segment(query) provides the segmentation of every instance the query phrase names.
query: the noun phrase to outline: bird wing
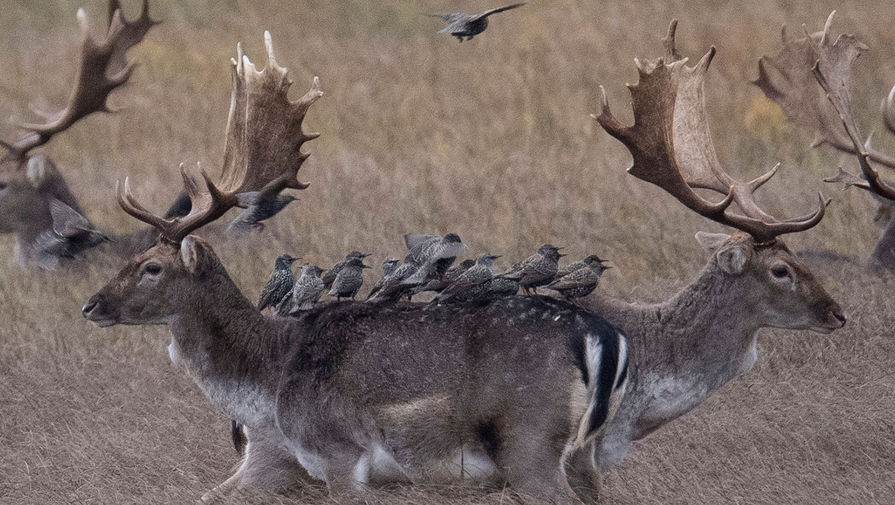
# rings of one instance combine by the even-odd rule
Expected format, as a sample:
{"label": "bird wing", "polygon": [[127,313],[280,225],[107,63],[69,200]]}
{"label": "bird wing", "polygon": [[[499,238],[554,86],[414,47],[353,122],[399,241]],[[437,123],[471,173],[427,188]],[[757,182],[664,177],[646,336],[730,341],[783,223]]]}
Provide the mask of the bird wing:
{"label": "bird wing", "polygon": [[497,8],[487,10],[483,12],[471,16],[470,21],[472,21],[487,17],[494,14],[516,8],[525,5],[525,1],[521,3],[517,3]]}
{"label": "bird wing", "polygon": [[420,13],[423,15],[429,17],[438,18],[446,22],[450,22],[452,19],[452,17],[460,13]]}
{"label": "bird wing", "polygon": [[552,282],[545,287],[556,290],[569,289],[586,285],[597,282],[599,278],[593,270],[589,268],[581,268],[583,269],[576,270],[565,276]]}
{"label": "bird wing", "polygon": [[436,235],[420,234],[404,234],[404,240],[407,248],[412,251],[415,247],[416,248],[420,246],[426,242],[435,239],[440,239],[440,237]]}
{"label": "bird wing", "polygon": [[88,219],[60,200],[53,198],[50,202],[50,209],[53,222],[53,230],[59,235],[63,237],[71,237],[76,235],[85,231],[93,231],[93,227]]}

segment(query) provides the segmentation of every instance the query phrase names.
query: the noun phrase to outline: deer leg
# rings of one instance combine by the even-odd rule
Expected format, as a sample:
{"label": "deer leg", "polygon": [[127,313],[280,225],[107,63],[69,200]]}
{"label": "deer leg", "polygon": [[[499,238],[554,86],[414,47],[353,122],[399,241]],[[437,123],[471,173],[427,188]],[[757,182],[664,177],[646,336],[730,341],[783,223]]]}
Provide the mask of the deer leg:
{"label": "deer leg", "polygon": [[563,457],[562,467],[570,486],[581,501],[588,505],[594,505],[598,502],[601,477],[596,465],[594,457],[598,442],[591,442],[580,449],[571,449],[571,443]]}
{"label": "deer leg", "polygon": [[497,455],[498,464],[506,470],[506,483],[526,501],[526,498],[560,504],[580,503],[562,471],[560,464],[564,446],[556,441],[566,439],[569,434],[558,432],[567,424],[564,420],[549,418],[539,426],[531,426],[532,413],[520,413],[517,419],[529,419],[511,424],[506,436],[502,437],[504,443]]}
{"label": "deer leg", "polygon": [[234,474],[222,483],[203,495],[201,499],[201,503],[214,503],[225,499],[236,490],[243,489],[249,489],[259,491],[280,492],[304,483],[312,482],[306,471],[301,467],[292,454],[283,449],[279,443],[258,430],[252,431],[245,427],[247,442],[244,459]]}

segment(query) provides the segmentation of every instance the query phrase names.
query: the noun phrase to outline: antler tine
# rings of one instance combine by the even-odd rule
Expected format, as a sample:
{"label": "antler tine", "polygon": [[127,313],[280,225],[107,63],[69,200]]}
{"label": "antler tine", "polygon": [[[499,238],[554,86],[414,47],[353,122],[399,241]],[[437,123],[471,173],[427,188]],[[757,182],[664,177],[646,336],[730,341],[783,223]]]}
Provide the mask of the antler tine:
{"label": "antler tine", "polygon": [[104,40],[97,42],[90,36],[88,20],[83,9],[78,9],[77,18],[82,34],[81,56],[74,87],[66,105],[62,110],[49,114],[40,114],[46,118],[46,122],[40,124],[30,123],[19,125],[27,131],[20,140],[8,146],[10,153],[19,158],[24,158],[30,150],[46,143],[56,134],[65,130],[81,119],[95,112],[109,112],[107,98],[112,91],[127,82],[133,70],[133,64],[128,62],[125,57],[126,51],[141,41],[149,29],[159,23],[150,18],[148,12],[148,0],[144,0],[143,11],[140,17],[132,22],[125,20],[116,1],[110,0],[110,17],[107,33]]}
{"label": "antler tine", "polygon": [[893,86],[886,98],[881,102],[881,110],[886,128],[892,133],[895,134],[895,86]]}
{"label": "antler tine", "polygon": [[148,211],[141,205],[137,202],[132,193],[130,186],[130,179],[126,176],[122,192],[120,181],[116,181],[116,193],[119,206],[127,213],[133,217],[160,230],[164,230],[168,223],[160,217],[155,215]]}
{"label": "antler tine", "polygon": [[[738,181],[725,172],[718,161],[708,125],[703,89],[705,76],[716,53],[713,46],[695,66],[686,66],[687,60],[678,55],[676,60],[667,62],[662,59],[637,61],[640,75],[638,83],[628,86],[631,93],[635,120],[633,126],[623,126],[611,113],[605,91],[601,88],[601,113],[595,118],[607,132],[625,144],[633,158],[633,165],[628,171],[631,175],[664,189],[687,207],[707,218],[753,235],[759,243],[770,242],[782,234],[802,231],[816,225],[824,215],[827,203],[821,195],[819,207],[809,215],[780,221],[762,210],[752,194],[777,172],[779,164],[761,176],[749,182]],[[675,57],[674,38],[676,23],[672,22],[665,40],[667,54]],[[712,202],[696,194],[694,189],[707,189],[725,196],[720,202]],[[733,213],[728,209],[734,201],[742,213]]]}
{"label": "antler tine", "polygon": [[666,51],[666,59],[670,62],[676,61],[682,59],[682,56],[677,52],[675,42],[675,37],[678,20],[674,18],[670,23],[667,32],[666,37],[662,39],[662,41]]}

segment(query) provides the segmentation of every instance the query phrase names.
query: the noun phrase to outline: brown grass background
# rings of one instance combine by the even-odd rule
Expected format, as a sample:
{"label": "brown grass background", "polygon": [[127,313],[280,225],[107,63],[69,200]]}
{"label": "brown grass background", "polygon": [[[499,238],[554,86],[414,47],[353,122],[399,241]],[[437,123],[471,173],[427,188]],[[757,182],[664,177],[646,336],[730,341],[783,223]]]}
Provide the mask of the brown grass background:
{"label": "brown grass background", "polygon": [[[228,62],[240,40],[255,63],[264,62],[262,32],[271,29],[280,63],[290,68],[297,98],[317,74],[326,94],[311,110],[305,124],[323,135],[305,148],[313,154],[301,172],[313,185],[271,225],[264,239],[216,246],[226,266],[250,299],[256,298],[277,254],[289,251],[326,267],[353,248],[376,252],[371,263],[402,254],[401,233],[458,231],[476,255],[486,251],[506,255],[504,267],[547,241],[566,246],[574,256],[595,251],[616,263],[600,288],[629,299],[656,301],[686,284],[705,263],[693,232],[720,229],[688,211],[659,190],[625,175],[629,154],[588,118],[598,108],[598,85],[604,84],[617,115],[630,119],[626,82],[637,80],[632,58],[658,56],[668,20],[679,17],[678,44],[683,53],[698,58],[713,44],[719,49],[706,88],[718,154],[733,175],[749,179],[781,160],[784,170],[761,194],[761,201],[776,214],[803,214],[821,189],[836,198],[822,224],[786,241],[792,249],[827,248],[864,259],[880,232],[870,221],[875,205],[866,195],[824,187],[821,178],[854,163],[829,151],[808,149],[808,137],[784,123],[781,112],[747,81],[756,76],[756,58],[778,50],[780,24],[819,29],[831,9],[839,8],[835,30],[855,33],[872,48],[862,59],[854,98],[863,130],[880,129],[876,103],[895,80],[891,4],[883,0],[847,4],[825,1],[723,3],[708,1],[538,1],[496,18],[485,34],[462,44],[435,32],[441,25],[419,12],[493,7],[483,2],[256,2],[195,0],[152,3],[153,16],[164,20],[131,55],[140,63],[130,86],[113,98],[122,113],[92,117],[52,141],[45,150],[58,164],[94,223],[121,234],[141,227],[113,203],[114,181],[129,174],[146,205],[162,210],[179,190],[175,169],[181,161],[220,167],[229,94]],[[224,416],[212,410],[191,381],[168,363],[165,332],[153,327],[98,329],[80,318],[79,306],[115,272],[117,265],[95,264],[60,272],[21,272],[11,261],[12,239],[0,236],[0,468],[0,503],[187,503],[228,476],[235,461]],[[606,503],[651,504],[891,503],[895,494],[895,395],[892,284],[851,264],[825,272],[822,280],[851,316],[847,328],[829,335],[762,329],[758,365],[694,411],[634,447],[628,460],[605,478]],[[17,135],[13,122],[32,119],[27,104],[49,109],[63,102],[74,70],[77,1],[3,1],[0,7],[0,139]],[[506,494],[450,489],[402,490],[375,494],[373,502],[501,503]],[[287,497],[238,498],[261,503],[309,503],[329,500],[318,489]],[[85,7],[98,32],[106,7],[96,0]],[[895,143],[879,138],[877,145],[892,152]],[[125,9],[132,17],[138,6],[130,0]]]}

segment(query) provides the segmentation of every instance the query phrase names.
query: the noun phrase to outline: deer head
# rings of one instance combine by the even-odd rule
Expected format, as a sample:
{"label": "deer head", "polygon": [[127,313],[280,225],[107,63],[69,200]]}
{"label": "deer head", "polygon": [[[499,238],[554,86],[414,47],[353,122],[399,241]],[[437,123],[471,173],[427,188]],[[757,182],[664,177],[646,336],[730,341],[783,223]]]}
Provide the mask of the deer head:
{"label": "deer head", "polygon": [[60,110],[50,113],[39,112],[45,122],[20,125],[25,134],[15,142],[0,141],[6,152],[0,160],[0,233],[24,233],[28,230],[46,229],[53,224],[48,203],[54,199],[60,200],[79,213],[83,213],[53,162],[41,155],[31,155],[32,151],[50,141],[53,136],[66,130],[83,118],[95,112],[110,112],[106,100],[112,91],[124,85],[131,76],[134,64],[126,60],[126,51],[141,41],[150,28],[159,23],[150,18],[148,12],[148,0],[144,0],[142,11],[137,20],[129,21],[123,17],[117,0],[110,0],[108,25],[105,38],[99,41],[90,36],[88,23],[84,10],[79,10],[77,16],[82,35],[79,66],[67,105]]}
{"label": "deer head", "polygon": [[214,183],[203,170],[200,177],[181,168],[184,187],[192,202],[191,211],[183,217],[164,218],[150,212],[140,205],[133,196],[128,178],[118,190],[118,203],[127,213],[159,230],[160,234],[156,245],[135,258],[83,308],[84,316],[100,325],[165,323],[185,308],[195,308],[193,301],[204,293],[222,293],[217,287],[233,285],[211,247],[189,233],[215,220],[239,203],[239,194],[273,187],[303,189],[309,185],[297,181],[297,173],[308,155],[300,150],[303,143],[320,135],[302,132],[302,122],[309,107],[323,94],[316,76],[309,91],[295,103],[286,97],[291,83],[286,69],[277,64],[270,34],[265,32],[268,63],[259,72],[238,46],[237,59],[231,60],[233,85],[226,138],[226,154],[220,182]]}
{"label": "deer head", "polygon": [[[633,101],[634,125],[625,127],[611,113],[604,90],[602,94],[602,111],[595,118],[607,132],[625,144],[633,158],[633,165],[628,172],[638,178],[659,186],[697,214],[743,232],[732,236],[716,234],[700,234],[696,237],[710,254],[709,275],[724,277],[727,286],[747,299],[760,314],[760,326],[830,331],[843,326],[845,319],[841,310],[807,269],[786,247],[778,237],[783,234],[801,232],[814,226],[823,218],[828,201],[820,195],[817,209],[805,216],[791,219],[778,219],[763,210],[754,199],[754,192],[772,178],[779,165],[752,181],[744,182],[735,179],[722,169],[711,138],[704,101],[704,79],[715,52],[714,46],[695,66],[687,66],[688,60],[677,53],[674,40],[677,21],[672,21],[665,39],[666,57],[653,60],[635,60],[639,71],[639,82],[629,86]],[[696,194],[697,189],[719,194],[722,199],[713,201]],[[731,207],[735,203],[741,212],[734,212]]]}

